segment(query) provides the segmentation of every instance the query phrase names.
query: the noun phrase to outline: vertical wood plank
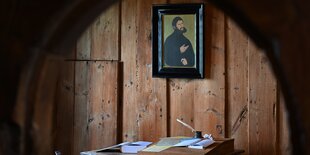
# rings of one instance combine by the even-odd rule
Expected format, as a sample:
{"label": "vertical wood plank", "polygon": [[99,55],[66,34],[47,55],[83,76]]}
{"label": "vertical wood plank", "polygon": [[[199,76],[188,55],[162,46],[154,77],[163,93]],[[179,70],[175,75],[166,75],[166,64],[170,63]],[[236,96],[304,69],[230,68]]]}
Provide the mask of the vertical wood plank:
{"label": "vertical wood plank", "polygon": [[[171,136],[192,136],[193,134],[190,130],[182,125],[175,120],[179,119],[194,127],[195,128],[200,128],[194,124],[195,110],[195,106],[197,106],[195,102],[195,97],[198,97],[194,95],[195,89],[195,83],[199,81],[197,80],[181,79],[169,79],[168,81],[169,85],[168,89],[169,93],[169,99],[168,103],[170,104],[170,112],[169,110],[170,118],[169,123],[170,127],[170,131],[169,131]],[[185,0],[184,0],[170,0],[168,1],[170,4],[187,3],[189,2]],[[203,2],[200,0],[194,0],[196,1],[192,1],[192,3],[198,3]]]}
{"label": "vertical wood plank", "polygon": [[33,122],[33,126],[34,132],[33,130],[34,144],[35,150],[37,150],[37,154],[49,154],[54,151],[53,144],[54,137],[53,136],[54,123],[56,115],[54,112],[55,108],[54,104],[55,100],[57,76],[58,76],[58,63],[57,59],[50,57],[46,57],[40,74],[34,107]]}
{"label": "vertical wood plank", "polygon": [[77,42],[76,49],[76,59],[79,60],[89,60],[91,55],[91,43],[92,45],[91,40],[91,32],[92,30],[90,26],[89,28],[85,30],[85,31],[78,40]]}
{"label": "vertical wood plank", "polygon": [[75,115],[74,138],[75,153],[78,153],[82,151],[96,149],[116,144],[117,134],[117,123],[118,93],[118,62],[108,61],[80,61],[76,63],[76,78],[75,82],[76,86],[75,101]]}
{"label": "vertical wood plank", "polygon": [[56,125],[55,144],[55,149],[60,151],[63,154],[72,154],[73,152],[73,132],[74,110],[74,70],[75,70],[74,66],[74,62],[61,60],[60,63],[59,61],[61,67],[60,72],[58,79],[57,86],[56,101],[55,105],[56,105],[56,120],[55,127]]}
{"label": "vertical wood plank", "polygon": [[137,11],[136,13],[138,1],[136,0],[128,0],[126,1],[122,1],[121,8],[122,17],[121,22],[122,20],[121,31],[121,62],[122,60],[124,65],[123,82],[123,137],[123,141],[134,141],[138,139],[138,123],[139,115],[137,115],[138,105],[136,98],[136,85],[135,75],[137,71],[136,68],[137,62],[136,64],[137,36],[137,26],[136,19]]}
{"label": "vertical wood plank", "polygon": [[[78,154],[82,151],[87,150],[88,146],[87,141],[88,143],[88,134],[87,130],[88,130],[87,126],[88,122],[88,107],[89,99],[88,94],[89,82],[88,84],[89,78],[88,72],[89,68],[88,61],[75,61],[74,86],[75,87],[74,94],[74,127],[73,132],[74,130],[73,143],[73,154]],[[89,60],[91,53],[91,26],[81,35],[77,42],[76,49],[76,60]]]}
{"label": "vertical wood plank", "polygon": [[75,64],[75,105],[74,128],[74,154],[79,154],[80,151],[95,149],[115,144],[117,143],[117,123],[118,101],[118,72],[119,68],[117,61],[109,61],[112,60],[119,60],[119,3],[116,3],[100,15],[96,21],[86,30],[77,43],[77,54]]}
{"label": "vertical wood plank", "polygon": [[88,118],[87,131],[89,136],[88,145],[89,149],[96,149],[109,146],[116,144],[117,134],[117,118],[118,96],[118,62],[106,61],[97,61],[93,62],[89,62],[89,75],[90,75],[88,92],[89,96],[88,109]]}
{"label": "vertical wood plank", "polygon": [[290,141],[290,137],[288,119],[287,110],[286,110],[284,98],[282,93],[278,93],[279,97],[279,126],[278,130],[279,140],[279,151],[278,153],[282,155],[288,155],[292,154],[292,145]]}
{"label": "vertical wood plank", "polygon": [[226,28],[227,40],[227,85],[227,121],[228,137],[231,137],[235,139],[235,148],[245,150],[245,154],[248,154],[248,106],[248,55],[249,39],[231,19],[227,19],[227,24]]}
{"label": "vertical wood plank", "polygon": [[261,51],[250,42],[249,49],[249,154],[253,155],[258,154],[276,154],[277,132],[276,124],[277,118],[276,114],[277,110],[277,89],[276,82],[271,71],[267,57],[264,55],[263,51]]}
{"label": "vertical wood plank", "polygon": [[194,121],[194,106],[196,106],[194,100],[194,86],[195,80],[177,79],[171,79],[167,82],[169,82],[169,86],[170,96],[169,95],[170,101],[169,99],[170,107],[170,118],[171,116],[170,125],[170,132],[171,136],[193,136],[193,134],[190,129],[187,128],[176,121],[176,119],[179,119],[188,124],[194,127],[193,125]]}
{"label": "vertical wood plank", "polygon": [[102,13],[91,26],[91,45],[92,49],[90,57],[93,60],[119,60],[119,28],[120,24],[119,17],[119,8],[120,2],[117,2],[114,4]]}
{"label": "vertical wood plank", "polygon": [[[224,25],[224,15],[212,6],[206,5],[205,8],[205,21],[206,27],[205,31],[206,61],[205,66],[208,71],[206,75],[208,79],[200,80],[190,80],[174,79],[169,81],[170,91],[171,119],[170,123],[171,127],[171,136],[182,135],[192,136],[192,133],[186,128],[183,127],[174,119],[179,118],[191,125],[193,125],[195,129],[204,131],[204,133],[210,133],[217,137],[224,137],[225,131],[225,74],[224,76],[225,66]],[[169,1],[172,3],[186,3],[186,1]],[[204,2],[197,0],[196,2],[197,3]]]}
{"label": "vertical wood plank", "polygon": [[165,0],[157,0],[149,1],[139,0],[137,7],[137,24],[138,28],[137,33],[137,42],[136,65],[136,72],[135,76],[136,82],[136,104],[138,104],[138,119],[139,139],[150,141],[158,141],[160,137],[164,137],[167,136],[167,119],[166,80],[158,78],[152,78],[152,63],[151,36],[152,20],[151,16],[152,4],[155,3],[157,4],[165,2]]}
{"label": "vertical wood plank", "polygon": [[73,154],[78,154],[82,151],[88,150],[88,136],[89,138],[88,129],[88,122],[90,121],[88,117],[89,113],[87,112],[89,111],[88,107],[89,103],[89,81],[90,77],[89,72],[89,65],[88,61],[78,61],[80,62],[75,62],[75,94],[74,98],[75,102],[74,107],[74,139],[73,137],[74,149]]}
{"label": "vertical wood plank", "polygon": [[206,64],[205,62],[206,74],[206,79],[201,81],[196,81],[194,103],[195,101],[195,127],[199,130],[205,131],[207,133],[211,134],[215,137],[225,137],[225,40],[224,23],[225,17],[223,13],[211,5],[206,5],[205,18],[206,23],[205,36],[206,36],[205,49],[206,49],[205,56]]}
{"label": "vertical wood plank", "polygon": [[124,63],[124,90],[123,120],[123,137],[124,141],[146,140],[151,141],[156,141],[161,137],[165,137],[167,134],[167,122],[166,124],[167,117],[166,113],[167,109],[166,100],[166,79],[156,79],[152,78],[151,69],[151,15],[151,8],[153,3],[161,3],[165,2],[164,0],[144,1],[123,1],[122,6],[122,28],[121,41],[122,45],[121,49],[122,55],[122,60]]}

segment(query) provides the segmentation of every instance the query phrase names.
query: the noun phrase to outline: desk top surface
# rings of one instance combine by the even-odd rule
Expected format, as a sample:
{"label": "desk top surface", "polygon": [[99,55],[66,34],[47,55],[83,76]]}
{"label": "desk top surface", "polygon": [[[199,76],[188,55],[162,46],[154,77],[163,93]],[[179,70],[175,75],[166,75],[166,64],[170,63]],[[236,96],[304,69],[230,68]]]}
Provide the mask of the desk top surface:
{"label": "desk top surface", "polygon": [[[159,152],[139,152],[138,155],[154,155],[158,154],[165,155],[182,154],[187,155],[185,154],[198,155],[209,155],[221,153],[230,154],[234,154],[233,139],[224,139],[226,140],[215,141],[217,142],[213,144],[205,149],[199,150],[201,149],[190,149],[186,147],[176,147],[170,148],[166,150]],[[115,152],[97,152],[96,155],[136,155],[138,154],[134,154]]]}

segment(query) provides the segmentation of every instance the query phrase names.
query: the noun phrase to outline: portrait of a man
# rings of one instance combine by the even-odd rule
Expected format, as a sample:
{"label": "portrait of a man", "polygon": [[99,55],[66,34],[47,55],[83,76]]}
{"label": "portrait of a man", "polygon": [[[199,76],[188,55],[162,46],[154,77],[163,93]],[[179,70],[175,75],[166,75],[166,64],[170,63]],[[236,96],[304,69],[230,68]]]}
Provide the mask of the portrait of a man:
{"label": "portrait of a man", "polygon": [[205,46],[204,41],[204,4],[195,3],[193,4],[164,4],[154,5],[152,9],[152,77],[171,78],[204,78],[205,65],[204,46]]}
{"label": "portrait of a man", "polygon": [[186,35],[185,35],[188,31],[187,27],[186,26],[185,27],[186,23],[182,17],[178,16],[169,16],[164,20],[166,27],[168,26],[172,27],[170,28],[172,32],[169,33],[168,28],[165,28],[165,35],[163,52],[164,62],[164,67],[184,67],[188,68],[195,67],[195,50],[194,52],[195,47],[193,45],[191,40],[194,40],[195,33],[194,28],[195,23],[194,22],[194,16],[189,16],[184,17],[188,19],[188,24],[193,23],[193,25],[189,25],[192,29],[190,30],[190,34]]}

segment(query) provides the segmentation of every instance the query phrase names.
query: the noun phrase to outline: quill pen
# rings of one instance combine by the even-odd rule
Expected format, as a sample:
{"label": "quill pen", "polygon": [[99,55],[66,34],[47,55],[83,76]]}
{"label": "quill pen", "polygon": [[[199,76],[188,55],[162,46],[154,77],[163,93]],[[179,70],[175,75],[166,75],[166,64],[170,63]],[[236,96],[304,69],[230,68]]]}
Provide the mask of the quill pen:
{"label": "quill pen", "polygon": [[195,129],[189,125],[182,121],[178,119],[176,119],[177,121],[186,127],[190,129],[191,129],[192,132],[195,132]]}

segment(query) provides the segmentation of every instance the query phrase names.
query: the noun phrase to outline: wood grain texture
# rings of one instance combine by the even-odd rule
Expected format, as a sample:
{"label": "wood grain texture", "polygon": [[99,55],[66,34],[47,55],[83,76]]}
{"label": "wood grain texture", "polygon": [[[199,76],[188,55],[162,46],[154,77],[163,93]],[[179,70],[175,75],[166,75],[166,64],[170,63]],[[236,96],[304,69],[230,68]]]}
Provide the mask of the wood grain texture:
{"label": "wood grain texture", "polygon": [[89,98],[88,107],[88,122],[87,126],[89,137],[88,146],[89,144],[89,149],[96,149],[109,146],[116,144],[117,132],[117,119],[118,97],[118,62],[104,61],[89,62],[89,76],[90,74],[88,93]]}
{"label": "wood grain texture", "polygon": [[[178,123],[175,118],[180,119],[205,133],[210,133],[215,137],[230,137],[235,138],[235,148],[246,150],[245,154],[277,154],[285,146],[289,146],[281,135],[287,133],[287,129],[280,130],[276,127],[282,127],[285,120],[278,109],[278,91],[276,82],[270,70],[268,61],[261,50],[257,49],[245,34],[234,23],[227,19],[224,14],[209,4],[205,4],[205,65],[206,79],[168,79],[151,77],[151,10],[152,4],[188,3],[188,1],[178,0],[156,0],[150,1],[134,0],[122,1],[122,2],[107,14],[103,14],[96,22],[84,34],[78,43],[77,52],[77,59],[85,61],[76,62],[76,71],[75,78],[76,82],[75,111],[75,132],[77,140],[76,144],[81,148],[101,147],[107,143],[101,144],[100,137],[103,136],[102,130],[112,134],[115,130],[111,128],[105,129],[106,122],[101,122],[99,115],[108,120],[108,113],[103,110],[113,108],[101,103],[103,98],[109,98],[109,94],[102,94],[104,88],[113,89],[114,82],[104,83],[103,77],[99,76],[99,64],[106,67],[104,62],[94,62],[98,59],[107,60],[119,57],[123,64],[122,75],[117,75],[121,81],[117,81],[121,88],[121,105],[122,109],[118,109],[118,116],[122,117],[120,123],[122,128],[121,141],[135,141],[140,140],[157,141],[159,137],[172,136],[192,136],[191,131]],[[112,44],[104,46],[100,43],[109,38],[103,35],[108,35],[114,40],[118,40],[120,54],[114,57],[114,53],[106,53],[102,49],[107,46],[109,48],[116,46]],[[114,29],[119,29],[119,39],[115,38],[115,32],[108,32],[109,28],[103,28],[110,25],[109,19],[117,9],[120,23],[115,23]],[[192,3],[206,3],[202,0],[196,0]],[[107,61],[113,66],[116,61]],[[104,71],[101,74],[115,74]],[[282,144],[276,145],[278,139]]]}
{"label": "wood grain texture", "polygon": [[248,154],[248,119],[248,71],[248,65],[249,43],[249,39],[232,20],[228,19],[226,21],[226,33],[227,57],[227,120],[227,136],[230,137],[235,138],[235,148],[245,150],[245,154]]}
{"label": "wood grain texture", "polygon": [[120,53],[119,46],[119,34],[120,20],[119,22],[120,14],[120,2],[115,2],[112,6],[101,14],[84,32],[80,37],[77,42],[77,46],[76,59],[79,60],[119,60],[119,51]]}
{"label": "wood grain texture", "polygon": [[137,26],[136,19],[137,11],[136,13],[137,7],[137,0],[131,0],[129,1],[123,1],[121,5],[122,10],[121,11],[122,15],[121,36],[121,62],[122,60],[124,65],[123,82],[123,137],[123,141],[134,141],[139,139],[138,134],[138,122],[139,116],[137,111],[139,107],[136,99],[136,85],[137,85],[135,77],[137,72],[136,68],[137,62],[136,64],[137,42]]}
{"label": "wood grain texture", "polygon": [[57,83],[56,101],[55,105],[56,107],[55,115],[56,113],[55,130],[55,136],[54,140],[55,146],[55,150],[59,151],[63,154],[72,154],[73,148],[73,134],[74,112],[74,70],[75,70],[74,66],[74,62],[70,61],[68,61],[60,60],[59,65],[61,67]]}
{"label": "wood grain texture", "polygon": [[[75,90],[74,91],[74,119],[73,154],[78,154],[82,151],[87,150],[88,146],[88,138],[89,136],[87,130],[88,130],[87,126],[88,122],[88,105],[89,101],[88,92],[89,84],[88,82],[90,77],[89,72],[89,66],[88,61],[82,61],[80,62],[72,60],[75,64],[74,83]],[[81,36],[77,41],[76,50],[76,60],[89,60],[91,55],[91,33],[92,29],[90,26]]]}
{"label": "wood grain texture", "polygon": [[118,62],[106,61],[80,61],[76,63],[76,78],[75,82],[76,86],[75,101],[75,119],[74,134],[75,152],[77,153],[82,151],[96,149],[112,145],[116,143],[117,135],[117,118],[118,96]]}
{"label": "wood grain texture", "polygon": [[90,77],[89,72],[89,65],[88,61],[82,61],[78,62],[75,62],[75,92],[74,101],[75,99],[74,108],[74,132],[73,145],[74,147],[73,154],[78,154],[82,151],[84,151],[90,149],[88,146],[89,133],[88,132],[88,126],[89,118],[88,120],[89,112],[88,114],[89,108],[89,81]]}
{"label": "wood grain texture", "polygon": [[115,2],[115,4],[114,4],[102,13],[95,21],[92,25],[91,32],[91,45],[92,49],[90,58],[93,60],[119,60],[119,33],[120,20],[119,22],[120,14],[119,8],[120,6],[120,2]]}
{"label": "wood grain texture", "polygon": [[171,79],[167,82],[169,82],[169,88],[168,90],[170,95],[169,98],[170,110],[169,112],[171,119],[169,123],[170,127],[170,132],[171,136],[193,136],[193,135],[192,131],[175,120],[179,119],[195,128],[194,123],[194,109],[195,105],[194,98],[195,80],[177,79]]}
{"label": "wood grain texture", "polygon": [[282,155],[288,155],[292,154],[292,145],[290,141],[290,133],[288,121],[287,116],[288,118],[287,110],[285,106],[285,102],[283,96],[284,95],[280,92],[278,92],[279,98],[278,96],[279,104],[279,118],[278,122],[279,126],[278,131],[278,140],[279,138],[278,149],[279,149],[278,153]]}
{"label": "wood grain texture", "polygon": [[97,19],[83,34],[77,42],[76,61],[74,59],[76,65],[75,70],[75,97],[74,136],[74,154],[78,154],[80,152],[85,150],[96,149],[116,144],[117,143],[118,125],[119,87],[118,88],[119,72],[119,62],[114,60],[119,60],[119,12],[120,14],[119,5],[121,3],[116,3],[100,15]]}
{"label": "wood grain texture", "polygon": [[[225,50],[224,27],[224,15],[212,6],[205,5],[205,30],[205,60],[206,79],[202,80],[193,80],[173,79],[169,81],[170,103],[171,112],[170,110],[171,119],[170,123],[172,136],[177,135],[184,135],[191,136],[192,134],[189,130],[178,123],[174,119],[179,118],[191,125],[196,129],[204,131],[204,133],[210,133],[217,137],[225,137],[225,68]],[[187,3],[187,1],[174,0],[170,0],[169,3]],[[201,0],[197,0],[192,3],[205,3]]]}
{"label": "wood grain texture", "polygon": [[205,33],[205,60],[206,79],[197,81],[195,83],[195,92],[194,96],[195,110],[194,114],[195,119],[194,123],[196,128],[205,132],[211,134],[215,137],[219,137],[224,138],[226,133],[225,132],[226,125],[225,124],[225,107],[226,105],[225,94],[225,35],[224,22],[225,18],[224,14],[214,7],[210,5],[206,5],[205,12],[205,26],[206,24]]}
{"label": "wood grain texture", "polygon": [[161,3],[166,2],[161,0],[153,1],[123,1],[122,6],[122,20],[121,35],[122,37],[121,58],[124,63],[124,83],[123,87],[124,91],[123,101],[124,99],[123,108],[123,141],[130,141],[141,140],[156,141],[161,137],[165,137],[167,134],[167,126],[166,119],[167,121],[166,89],[166,79],[156,79],[152,78],[151,61],[151,9],[153,3]]}
{"label": "wood grain texture", "polygon": [[[52,62],[46,62],[43,67],[40,80],[36,81],[38,85],[35,103],[30,102],[31,111],[34,103],[34,135],[38,154],[49,154],[54,150],[50,146],[53,139],[53,111],[57,109],[56,125],[66,125],[57,128],[56,137],[56,146],[61,143],[62,147],[70,141],[74,143],[74,155],[83,150],[104,146],[115,142],[116,121],[115,109],[118,104],[116,85],[124,83],[123,99],[124,103],[123,115],[124,133],[124,140],[136,140],[141,139],[153,141],[159,137],[169,135],[191,135],[188,129],[183,127],[176,123],[175,118],[180,118],[192,125],[197,129],[205,131],[219,137],[236,137],[236,146],[246,149],[246,154],[289,154],[291,145],[287,140],[288,132],[286,121],[286,113],[283,106],[283,99],[279,97],[279,90],[270,70],[267,59],[262,55],[262,51],[258,49],[228,21],[226,33],[223,29],[224,16],[212,7],[207,6],[206,23],[207,27],[206,42],[206,79],[200,80],[170,79],[167,86],[166,79],[151,79],[150,74],[150,36],[151,26],[150,9],[152,3],[165,3],[166,1],[128,0],[122,2],[122,7],[120,11],[120,3],[113,6],[97,20],[78,42],[77,59],[82,60],[74,65],[70,62],[64,66],[59,66]],[[283,65],[289,84],[297,84],[292,89],[297,104],[287,104],[291,112],[291,126],[294,131],[295,148],[303,148],[308,151],[310,135],[310,123],[308,115],[310,87],[305,87],[309,85],[310,73],[308,72],[309,44],[305,44],[309,39],[308,5],[300,2],[287,1],[283,2],[277,1],[257,3],[257,7],[253,7],[253,1],[237,1],[243,4],[238,6],[252,18],[262,31],[271,33],[270,38],[279,37],[279,43],[281,51],[280,60]],[[51,49],[58,44],[66,44],[71,38],[59,32],[78,35],[76,28],[71,22],[57,23],[57,17],[51,27],[41,27],[49,21],[47,17],[54,17],[51,10],[57,5],[47,5],[49,9],[41,7],[41,3],[20,3],[22,7],[17,7],[16,2],[12,2],[12,7],[1,7],[11,16],[4,19],[12,18],[3,30],[4,34],[3,41],[10,51],[27,51],[27,48],[40,49],[39,45],[47,41],[47,45],[42,49]],[[125,64],[124,73],[124,81],[116,81],[120,75],[116,73],[119,67],[115,61],[101,62],[101,60],[119,60],[119,46],[123,52],[122,60]],[[65,68],[61,72],[63,80],[57,99],[58,102],[54,108],[55,82],[59,67]],[[27,114],[20,112],[18,120],[24,121],[23,116],[31,116],[27,124],[32,124],[32,113]],[[170,3],[189,3],[189,0],[166,0]],[[40,39],[42,30],[53,38]],[[68,14],[61,19],[74,21],[75,17]],[[47,10],[45,14],[38,14],[37,7],[43,10]],[[3,82],[15,83],[16,78],[11,79]],[[58,133],[64,134],[66,139],[62,141]],[[10,71],[6,71],[8,77],[15,76]],[[16,55],[12,54],[15,61],[21,63]],[[280,4],[280,8],[276,9],[271,4]],[[71,88],[71,79],[76,82]],[[235,126],[236,122],[241,122],[241,126]],[[73,99],[71,90],[75,90]],[[78,9],[71,12],[79,13]],[[13,25],[20,22],[23,25]],[[69,152],[70,146],[64,152]],[[7,87],[14,88],[14,84]],[[70,120],[74,118],[74,125]],[[67,39],[58,39],[65,36]],[[72,75],[73,71],[72,66],[76,72]],[[295,153],[304,150],[298,149]],[[303,119],[296,118],[300,115]],[[100,62],[93,61],[100,59]],[[225,77],[228,85],[225,84]],[[52,34],[47,32],[57,32]],[[120,39],[120,35],[125,38]]]}
{"label": "wood grain texture", "polygon": [[[193,136],[193,135],[192,131],[175,120],[179,119],[195,128],[194,120],[195,104],[194,98],[195,98],[194,94],[195,90],[195,81],[197,81],[198,80],[182,79],[175,79],[173,78],[168,80],[168,92],[169,98],[168,102],[169,106],[169,110],[168,112],[170,116],[169,125],[169,132],[170,136]],[[188,3],[187,1],[183,0],[168,0],[168,3],[171,4]],[[192,3],[197,3],[201,1],[197,0],[196,1],[192,1]]]}
{"label": "wood grain texture", "polygon": [[[57,59],[50,57],[46,57],[44,61],[42,69],[39,76],[40,76],[34,105],[33,122],[33,128],[34,146],[36,151],[37,149],[37,154],[49,154],[54,151],[53,145],[54,133],[53,135],[54,123],[54,118],[56,117],[55,110],[55,98],[57,82],[58,72],[57,67],[58,69],[59,65]],[[50,91],[43,91],[48,90]]]}
{"label": "wood grain texture", "polygon": [[258,154],[266,154],[264,153],[272,154],[276,154],[277,132],[276,123],[277,117],[277,107],[278,109],[277,100],[277,88],[276,81],[270,69],[268,60],[264,53],[260,50],[251,42],[249,45],[249,154],[253,155]]}
{"label": "wood grain texture", "polygon": [[90,26],[89,28],[85,30],[85,31],[77,41],[76,50],[76,59],[79,60],[90,60],[91,56],[92,46],[91,47],[92,43],[91,36],[92,27]]}
{"label": "wood grain texture", "polygon": [[137,24],[138,28],[137,33],[138,34],[137,38],[138,48],[137,46],[136,61],[136,90],[137,104],[139,104],[138,114],[139,118],[139,138],[144,140],[151,141],[158,141],[162,137],[167,137],[167,108],[166,79],[152,78],[152,50],[151,27],[152,20],[151,16],[152,4],[160,4],[165,2],[165,0],[161,0],[145,1],[140,0],[137,7]]}

